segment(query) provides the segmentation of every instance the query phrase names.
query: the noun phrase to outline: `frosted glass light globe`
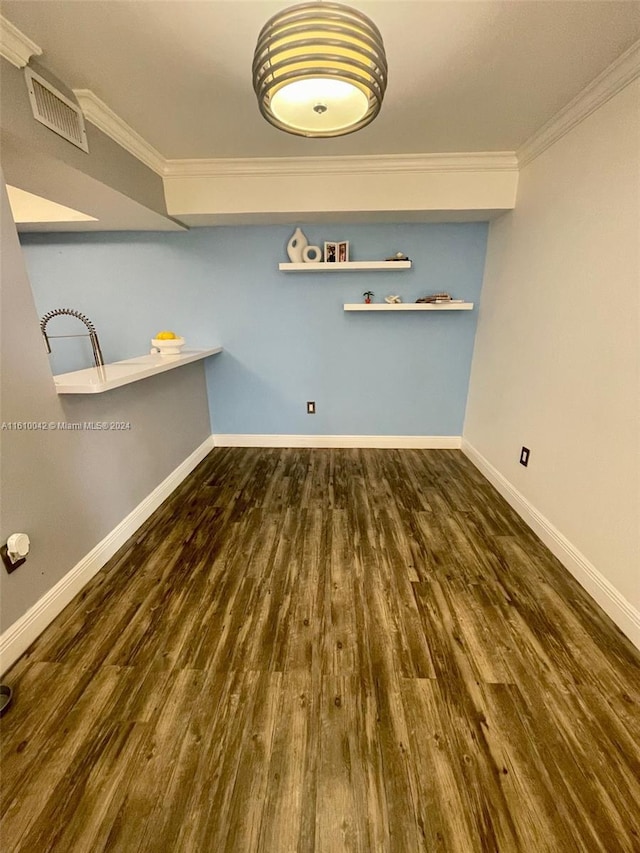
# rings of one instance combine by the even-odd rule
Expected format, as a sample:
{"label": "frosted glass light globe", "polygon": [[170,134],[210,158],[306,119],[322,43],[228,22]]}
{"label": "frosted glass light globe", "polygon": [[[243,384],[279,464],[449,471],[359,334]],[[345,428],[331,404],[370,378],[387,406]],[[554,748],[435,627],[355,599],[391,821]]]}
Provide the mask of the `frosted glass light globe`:
{"label": "frosted glass light globe", "polygon": [[307,130],[334,131],[349,127],[362,119],[369,107],[367,96],[356,86],[345,81],[312,78],[294,82],[284,86],[275,93],[271,100],[271,108],[275,116],[284,123],[299,130]]}

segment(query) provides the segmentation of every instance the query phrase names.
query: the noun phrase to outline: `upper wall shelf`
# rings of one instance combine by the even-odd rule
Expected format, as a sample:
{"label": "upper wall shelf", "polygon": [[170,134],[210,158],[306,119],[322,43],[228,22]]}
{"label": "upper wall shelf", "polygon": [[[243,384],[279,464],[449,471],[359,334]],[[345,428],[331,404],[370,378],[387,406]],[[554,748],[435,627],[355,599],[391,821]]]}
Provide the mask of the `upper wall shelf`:
{"label": "upper wall shelf", "polygon": [[397,303],[393,304],[383,303],[370,303],[372,304],[360,303],[344,304],[344,311],[440,311],[463,310],[472,310],[475,303],[465,302],[457,302],[455,303]]}
{"label": "upper wall shelf", "polygon": [[364,271],[397,271],[409,269],[413,266],[411,260],[405,261],[359,261],[337,262],[329,263],[325,262],[315,263],[279,263],[279,270],[287,272],[341,272]]}

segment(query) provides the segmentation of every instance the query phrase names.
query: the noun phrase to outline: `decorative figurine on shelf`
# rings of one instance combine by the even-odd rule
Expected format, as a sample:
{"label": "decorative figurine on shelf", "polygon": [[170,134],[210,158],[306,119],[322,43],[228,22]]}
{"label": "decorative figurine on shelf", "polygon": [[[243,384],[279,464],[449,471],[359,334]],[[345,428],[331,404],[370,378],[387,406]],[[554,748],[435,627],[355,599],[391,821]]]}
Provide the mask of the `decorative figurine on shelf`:
{"label": "decorative figurine on shelf", "polygon": [[385,302],[389,304],[397,304],[401,303],[401,297],[398,295],[390,295],[385,297]]}
{"label": "decorative figurine on shelf", "polygon": [[322,251],[320,247],[312,245],[307,245],[304,249],[302,253],[303,262],[308,263],[317,263],[322,262]]}
{"label": "decorative figurine on shelf", "polygon": [[291,262],[294,263],[303,263],[303,253],[308,244],[308,240],[307,238],[299,227],[297,227],[287,244],[287,253]]}
{"label": "decorative figurine on shelf", "polygon": [[386,261],[406,261],[410,260],[405,254],[401,252],[397,252],[396,254],[389,257],[385,258]]}
{"label": "decorative figurine on shelf", "polygon": [[371,299],[374,295],[374,294],[371,290],[364,292],[363,295],[365,298],[365,304],[371,304]]}

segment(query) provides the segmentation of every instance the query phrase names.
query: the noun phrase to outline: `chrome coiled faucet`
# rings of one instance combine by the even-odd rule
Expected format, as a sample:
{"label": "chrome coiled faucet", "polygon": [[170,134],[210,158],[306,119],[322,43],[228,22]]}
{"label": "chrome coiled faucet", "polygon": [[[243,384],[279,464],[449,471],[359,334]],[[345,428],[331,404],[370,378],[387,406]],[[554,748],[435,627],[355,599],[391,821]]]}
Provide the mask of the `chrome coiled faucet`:
{"label": "chrome coiled faucet", "polygon": [[[43,316],[40,323],[40,327],[45,342],[47,353],[51,354],[50,338],[67,337],[89,337],[91,341],[95,363],[96,367],[104,366],[104,362],[96,330],[92,322],[86,316],[79,312],[72,309],[64,308],[60,308],[49,312]],[[48,323],[52,318],[61,315],[67,315],[72,316],[82,321],[88,329],[89,335],[63,335],[49,336],[46,332],[46,327]]]}

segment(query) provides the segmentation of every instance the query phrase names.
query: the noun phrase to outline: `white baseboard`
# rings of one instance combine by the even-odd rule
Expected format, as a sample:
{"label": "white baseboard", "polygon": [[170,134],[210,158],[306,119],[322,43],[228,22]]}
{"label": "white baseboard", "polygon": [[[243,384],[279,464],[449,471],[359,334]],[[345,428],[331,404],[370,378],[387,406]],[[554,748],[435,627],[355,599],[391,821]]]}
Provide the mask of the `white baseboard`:
{"label": "white baseboard", "polygon": [[312,435],[296,434],[292,435],[274,434],[214,434],[213,439],[216,447],[268,447],[291,448],[358,448],[459,449],[461,445],[461,436],[401,436],[379,435]]}
{"label": "white baseboard", "polygon": [[462,450],[469,459],[482,473],[582,586],[602,608],[636,647],[640,649],[640,613],[567,538],[520,493],[500,472],[467,441],[463,439]]}
{"label": "white baseboard", "polygon": [[210,436],[166,478],[128,515],[32,607],[0,636],[0,674],[4,674],[27,649],[52,621],[149,517],[199,463],[203,460],[213,447],[212,437]]}

